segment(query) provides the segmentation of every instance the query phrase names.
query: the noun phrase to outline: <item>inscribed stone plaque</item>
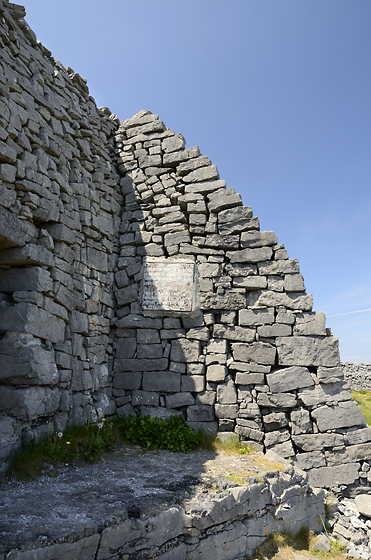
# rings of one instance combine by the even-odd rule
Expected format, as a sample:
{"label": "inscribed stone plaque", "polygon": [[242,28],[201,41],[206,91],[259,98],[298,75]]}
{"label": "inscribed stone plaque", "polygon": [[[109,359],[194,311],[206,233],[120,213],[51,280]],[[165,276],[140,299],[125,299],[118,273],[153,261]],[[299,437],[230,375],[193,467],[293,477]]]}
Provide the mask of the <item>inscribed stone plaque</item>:
{"label": "inscribed stone plaque", "polygon": [[195,263],[180,260],[174,261],[168,261],[165,259],[148,260],[144,264],[142,284],[142,306],[144,310],[153,311],[158,311],[183,312],[188,313],[193,311],[195,306]]}

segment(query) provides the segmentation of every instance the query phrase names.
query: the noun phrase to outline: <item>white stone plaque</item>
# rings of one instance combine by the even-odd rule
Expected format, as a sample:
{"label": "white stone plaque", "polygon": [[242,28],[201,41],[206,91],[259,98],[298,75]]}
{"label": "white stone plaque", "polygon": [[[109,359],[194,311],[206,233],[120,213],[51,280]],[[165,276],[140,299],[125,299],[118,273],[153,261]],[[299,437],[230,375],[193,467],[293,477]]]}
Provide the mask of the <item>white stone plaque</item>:
{"label": "white stone plaque", "polygon": [[165,259],[148,259],[144,264],[143,270],[142,287],[142,306],[144,310],[156,312],[162,311],[182,313],[189,313],[195,310],[195,295],[196,289],[195,266],[194,262],[179,260],[172,261]]}

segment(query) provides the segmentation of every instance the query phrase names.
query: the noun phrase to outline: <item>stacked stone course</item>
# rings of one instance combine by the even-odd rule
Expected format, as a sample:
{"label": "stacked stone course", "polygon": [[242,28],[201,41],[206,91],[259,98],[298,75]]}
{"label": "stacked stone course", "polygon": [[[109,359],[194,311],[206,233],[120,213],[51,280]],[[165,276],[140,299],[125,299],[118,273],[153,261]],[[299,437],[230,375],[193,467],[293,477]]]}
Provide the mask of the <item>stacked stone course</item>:
{"label": "stacked stone course", "polygon": [[7,2],[0,2],[0,287],[0,412],[0,458],[4,459],[20,443],[44,434],[65,429],[67,422],[84,423],[98,406],[114,413],[115,405],[111,398],[109,360],[112,356],[111,319],[114,307],[112,287],[114,283],[113,270],[117,259],[119,218],[122,200],[118,185],[118,174],[111,160],[114,148],[112,135],[118,125],[118,119],[107,110],[98,110],[83,78],[51,57],[51,53],[39,43],[24,19],[24,8]]}
{"label": "stacked stone course", "polygon": [[[184,136],[168,129],[158,116],[144,110],[122,123],[106,108],[97,109],[83,78],[51,57],[25,22],[23,8],[2,0],[0,30],[0,196],[0,362],[0,457],[5,458],[22,441],[96,418],[98,408],[105,414],[150,414],[163,417],[181,413],[191,426],[208,429],[214,433],[236,433],[246,442],[294,459],[298,466],[310,472],[310,483],[321,486],[350,485],[359,479],[365,461],[371,460],[371,432],[342,375],[337,340],[325,326],[325,314],[312,311],[312,295],[307,295],[297,259],[291,259],[273,232],[260,232],[259,221],[237,193],[220,178],[216,166],[196,147],[186,148]],[[190,313],[161,309],[154,313],[142,307],[143,269],[150,263],[194,263],[197,273],[195,307]]]}

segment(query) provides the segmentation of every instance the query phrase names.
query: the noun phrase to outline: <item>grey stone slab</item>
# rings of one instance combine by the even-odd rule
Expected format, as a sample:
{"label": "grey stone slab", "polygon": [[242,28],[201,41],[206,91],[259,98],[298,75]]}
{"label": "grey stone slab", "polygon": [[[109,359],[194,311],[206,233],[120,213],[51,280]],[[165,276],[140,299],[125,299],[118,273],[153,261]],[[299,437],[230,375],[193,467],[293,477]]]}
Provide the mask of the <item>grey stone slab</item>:
{"label": "grey stone slab", "polygon": [[52,267],[54,262],[53,255],[49,250],[44,247],[31,244],[29,244],[23,247],[7,249],[0,252],[0,264],[10,265],[15,267],[19,266],[42,265],[48,267]]}
{"label": "grey stone slab", "polygon": [[352,463],[344,465],[340,465],[332,467],[311,468],[308,473],[308,481],[310,485],[314,487],[331,488],[340,485],[349,485],[354,483],[359,477],[360,463]]}
{"label": "grey stone slab", "polygon": [[36,386],[25,388],[17,387],[16,389],[8,386],[3,385],[0,394],[0,404],[1,410],[12,415],[12,416],[22,420],[34,420],[40,416],[44,416],[50,414],[54,414],[58,408],[60,400],[60,394],[58,389],[40,386]]}
{"label": "grey stone slab", "polygon": [[355,497],[355,503],[359,512],[363,515],[368,518],[371,518],[371,496],[368,494],[360,494]]}
{"label": "grey stone slab", "polygon": [[195,147],[187,149],[182,149],[175,152],[169,153],[165,153],[163,156],[163,166],[175,166],[190,159],[199,157],[201,155],[200,151],[198,147]]}
{"label": "grey stone slab", "polygon": [[326,452],[326,458],[328,466],[334,466],[339,464],[348,463],[353,463],[366,460],[367,461],[371,459],[371,442],[347,446],[343,449],[337,450],[331,450]]}
{"label": "grey stone slab", "polygon": [[159,406],[159,395],[155,392],[152,391],[134,390],[132,394],[132,400],[131,402],[132,406],[141,406],[145,405],[152,406]]}
{"label": "grey stone slab", "polygon": [[275,317],[273,308],[268,309],[241,309],[239,312],[239,324],[246,326],[257,326],[266,324],[270,324],[274,323]]}
{"label": "grey stone slab", "polygon": [[166,406],[169,408],[180,408],[186,406],[191,406],[195,404],[195,399],[190,392],[182,392],[175,394],[166,396]]}
{"label": "grey stone slab", "polygon": [[341,447],[344,446],[344,436],[341,434],[334,434],[330,433],[328,434],[315,434],[293,435],[292,438],[295,444],[296,445],[305,452],[310,451],[321,450],[325,448]]}
{"label": "grey stone slab", "polygon": [[235,310],[239,309],[244,308],[246,304],[246,300],[245,296],[237,292],[228,292],[224,294],[217,294],[209,292],[204,292],[199,295],[201,309],[205,311],[214,310]]}
{"label": "grey stone slab", "polygon": [[267,375],[267,382],[272,393],[281,393],[296,390],[294,389],[313,386],[314,382],[307,368],[293,366],[295,367],[286,368],[277,370]]}
{"label": "grey stone slab", "polygon": [[0,330],[7,331],[11,325],[12,331],[28,333],[33,335],[56,343],[65,341],[65,322],[61,319],[42,309],[34,305],[27,303],[19,303],[1,312],[0,315]]}
{"label": "grey stone slab", "polygon": [[200,157],[194,158],[186,162],[180,163],[177,167],[177,174],[182,176],[201,167],[211,166],[211,162],[209,158],[205,156],[198,156]]}
{"label": "grey stone slab", "polygon": [[309,412],[308,410],[302,408],[302,409],[292,411],[290,416],[291,422],[291,430],[293,435],[309,433],[312,433],[312,424]]}
{"label": "grey stone slab", "polygon": [[238,385],[250,385],[263,384],[264,382],[265,377],[263,373],[247,373],[237,372],[236,375],[235,383]]}
{"label": "grey stone slab", "polygon": [[205,375],[182,375],[181,380],[181,391],[187,392],[202,393],[205,389]]}
{"label": "grey stone slab", "polygon": [[275,233],[271,231],[258,232],[256,231],[250,231],[246,232],[241,232],[241,246],[247,248],[247,247],[252,248],[256,248],[275,245],[277,244],[277,237]]}
{"label": "grey stone slab", "polygon": [[178,393],[180,390],[180,383],[181,377],[180,373],[168,371],[144,371],[143,376],[142,386],[143,390],[148,391],[156,391],[166,393]]}
{"label": "grey stone slab", "polygon": [[[232,221],[227,223],[219,223],[218,228],[220,234],[226,235],[238,233],[246,231],[255,230],[259,230],[260,226],[259,217],[254,217],[254,218],[242,220],[235,222]],[[223,212],[220,212],[219,214],[219,215]]]}
{"label": "grey stone slab", "polygon": [[115,372],[113,380],[113,386],[115,389],[132,390],[140,389],[142,380],[142,372],[132,371],[122,371],[119,367],[115,360]]}
{"label": "grey stone slab", "polygon": [[328,430],[356,426],[366,426],[366,422],[363,414],[358,404],[354,401],[349,401],[347,402],[341,402],[336,406],[327,406],[319,407],[311,413],[313,418],[316,422],[320,432],[324,432]]}
{"label": "grey stone slab", "polygon": [[186,183],[203,182],[205,181],[219,179],[219,174],[216,165],[209,165],[205,167],[200,167],[194,170],[183,176],[183,182]]}
{"label": "grey stone slab", "polygon": [[138,359],[155,359],[163,357],[163,349],[162,344],[156,344],[152,343],[148,344],[142,344],[138,343],[137,348],[137,355]]}
{"label": "grey stone slab", "polygon": [[267,286],[267,280],[265,277],[255,276],[233,277],[233,286],[245,288],[249,290],[265,289]]}
{"label": "grey stone slab", "polygon": [[251,249],[247,248],[242,250],[233,252],[229,252],[225,255],[229,258],[231,263],[257,263],[269,260],[272,256],[273,252],[270,247],[261,247],[263,248]]}
{"label": "grey stone slab", "polygon": [[288,420],[287,415],[283,412],[272,412],[272,413],[264,415],[263,418],[263,422],[265,427],[267,431],[276,430],[282,428],[288,425]]}
{"label": "grey stone slab", "polygon": [[227,368],[223,365],[211,365],[207,367],[207,371],[206,376],[208,382],[222,382],[224,381],[227,374]]}
{"label": "grey stone slab", "polygon": [[321,367],[317,368],[317,376],[321,384],[330,384],[342,382],[344,378],[343,368],[341,366],[337,367],[329,368]]}
{"label": "grey stone slab", "polygon": [[229,235],[211,234],[206,236],[205,247],[210,247],[218,249],[239,249],[239,235]]}
{"label": "grey stone slab", "polygon": [[184,363],[191,362],[196,362],[199,360],[200,350],[200,342],[197,340],[180,339],[176,339],[171,341],[171,352],[170,356],[172,361]]}
{"label": "grey stone slab", "polygon": [[259,337],[266,338],[273,338],[286,336],[290,336],[292,332],[291,326],[284,324],[275,324],[271,325],[267,325],[259,326],[257,330]]}
{"label": "grey stone slab", "polygon": [[187,408],[187,422],[211,422],[215,420],[214,410],[214,406],[202,405],[194,405]]}
{"label": "grey stone slab", "polygon": [[239,407],[237,404],[215,404],[215,414],[217,418],[225,419],[234,419],[238,417]]}
{"label": "grey stone slab", "polygon": [[33,267],[29,268],[14,268],[2,270],[0,276],[0,292],[29,291],[37,291],[44,292],[52,290],[53,282],[49,271],[39,267]]}
{"label": "grey stone slab", "polygon": [[119,359],[118,357],[115,361],[115,371],[131,371],[135,372],[142,371],[149,371],[166,370],[168,366],[168,358],[152,359]]}
{"label": "grey stone slab", "polygon": [[289,294],[272,291],[263,291],[260,295],[255,304],[256,306],[277,307],[284,307],[288,309],[296,310],[300,310],[311,311],[313,304],[313,297],[311,294],[303,295]]}
{"label": "grey stone slab", "polygon": [[258,405],[268,408],[285,408],[290,409],[296,407],[297,403],[297,399],[294,395],[287,393],[278,393],[274,394],[266,393],[259,393],[257,399]]}
{"label": "grey stone slab", "polygon": [[205,182],[193,183],[185,185],[184,194],[192,193],[199,193],[204,195],[213,192],[222,188],[225,188],[226,184],[225,180],[219,180],[207,181]]}
{"label": "grey stone slab", "polygon": [[323,452],[319,451],[313,451],[315,452],[297,454],[295,464],[299,469],[305,470],[309,470],[313,468],[318,468],[326,466],[326,461]]}
{"label": "grey stone slab", "polygon": [[348,430],[345,435],[345,442],[350,445],[354,445],[356,444],[370,442],[371,440],[371,427],[366,427],[368,428],[364,428],[352,431]]}
{"label": "grey stone slab", "polygon": [[273,365],[275,362],[276,351],[275,347],[270,344],[261,342],[254,342],[250,344],[238,343],[232,343],[232,351],[234,360],[244,362],[253,362],[258,364],[267,365]]}
{"label": "grey stone slab", "polygon": [[234,223],[251,219],[253,216],[253,212],[251,207],[245,206],[237,206],[223,210],[218,213],[218,221],[219,225],[222,224],[226,224],[232,222]]}
{"label": "grey stone slab", "polygon": [[218,339],[225,339],[233,341],[249,342],[253,342],[255,339],[255,330],[247,327],[239,326],[226,326],[218,324],[215,324],[213,330],[214,337]]}
{"label": "grey stone slab", "polygon": [[143,344],[153,344],[160,343],[160,338],[159,331],[156,329],[138,329],[137,334],[137,339],[138,343]]}
{"label": "grey stone slab", "polygon": [[214,213],[220,212],[229,208],[234,208],[242,205],[242,200],[240,194],[236,194],[234,188],[224,189],[215,192],[208,195],[209,202],[208,203],[209,211]]}
{"label": "grey stone slab", "polygon": [[296,323],[294,327],[293,334],[296,336],[326,336],[326,318],[324,313],[319,313],[318,312],[314,313],[296,314]]}
{"label": "grey stone slab", "polygon": [[117,328],[135,328],[158,329],[162,328],[162,318],[153,318],[145,317],[142,315],[130,314],[123,317],[119,320],[116,323]]}
{"label": "grey stone slab", "polygon": [[293,336],[291,337],[276,338],[279,365],[315,366],[334,367],[339,366],[340,360],[338,346],[338,339],[334,337],[319,338]]}
{"label": "grey stone slab", "polygon": [[218,404],[233,404],[237,403],[237,393],[234,382],[230,380],[226,383],[218,384],[217,389],[217,398]]}

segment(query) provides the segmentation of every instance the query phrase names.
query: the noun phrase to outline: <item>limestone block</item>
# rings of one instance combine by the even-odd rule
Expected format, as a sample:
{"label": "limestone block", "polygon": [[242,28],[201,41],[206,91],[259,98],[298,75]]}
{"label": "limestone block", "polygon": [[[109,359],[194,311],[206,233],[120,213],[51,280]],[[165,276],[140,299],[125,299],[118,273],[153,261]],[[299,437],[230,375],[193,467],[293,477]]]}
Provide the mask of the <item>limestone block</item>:
{"label": "limestone block", "polygon": [[234,223],[248,220],[253,217],[253,212],[251,207],[243,206],[234,206],[225,210],[218,212],[218,221],[219,225],[221,224]]}
{"label": "limestone block", "polygon": [[[167,408],[178,408],[186,406],[191,406],[195,404],[195,400],[193,396],[192,396],[190,392],[183,392],[172,395],[166,396],[166,404]],[[203,404],[209,404],[208,402]],[[203,403],[198,403],[201,404]]]}
{"label": "limestone block", "polygon": [[145,359],[151,359],[162,358],[163,356],[163,349],[162,344],[156,344],[150,343],[152,344],[138,344],[137,347],[137,358],[140,359],[144,358]]}
{"label": "limestone block", "polygon": [[211,165],[211,163],[210,159],[206,156],[199,156],[188,161],[180,163],[177,168],[177,174],[181,176],[185,175],[190,172],[201,167],[205,167]]}
{"label": "limestone block", "polygon": [[234,419],[238,417],[239,407],[237,404],[215,404],[215,414],[217,418],[219,418]]}
{"label": "limestone block", "polygon": [[296,336],[317,336],[326,336],[326,318],[324,313],[317,313],[312,313],[298,314],[296,317],[296,322],[293,333]]}
{"label": "limestone block", "polygon": [[181,377],[180,373],[167,371],[144,371],[143,376],[142,386],[143,390],[148,391],[155,391],[167,393],[176,393],[180,391],[180,383]]}
{"label": "limestone block", "polygon": [[291,430],[293,435],[309,433],[313,432],[312,431],[312,423],[310,417],[310,415],[308,411],[304,409],[300,409],[292,411],[290,416],[291,422]]}
{"label": "limestone block", "polygon": [[355,503],[359,512],[363,515],[368,518],[371,518],[371,496],[367,494],[360,494],[355,497]]}
{"label": "limestone block", "polygon": [[267,286],[267,280],[265,277],[257,276],[250,276],[246,277],[234,277],[233,282],[233,286],[246,288],[246,289],[250,290],[265,289]]}
{"label": "limestone block", "polygon": [[217,385],[217,399],[218,403],[223,404],[235,404],[237,401],[237,394],[235,386],[232,380],[230,380],[226,383]]}
{"label": "limestone block", "polygon": [[272,431],[265,434],[264,440],[264,444],[268,447],[281,443],[288,441],[290,438],[290,434],[288,430],[283,429],[279,429],[279,430]]}
{"label": "limestone block", "polygon": [[153,359],[125,359],[117,358],[115,361],[115,371],[131,371],[135,372],[142,371],[152,371],[163,370],[167,369],[168,363],[167,358]]}
{"label": "limestone block", "polygon": [[[228,235],[212,234],[206,236],[205,247],[210,247],[218,249],[239,249],[239,235]],[[206,219],[205,221],[202,223],[206,223]]]}
{"label": "limestone block", "polygon": [[200,167],[194,170],[183,176],[183,182],[186,183],[204,182],[205,181],[219,179],[219,174],[216,165],[209,165],[205,167]]}
{"label": "limestone block", "polygon": [[344,446],[344,436],[341,434],[307,434],[303,435],[293,435],[292,438],[296,446],[305,451],[312,451],[321,450],[325,448],[341,447]]}
{"label": "limestone block", "polygon": [[134,390],[132,394],[132,400],[131,402],[132,406],[141,406],[146,405],[158,407],[159,405],[159,395],[155,392],[139,390]]}
{"label": "limestone block", "polygon": [[264,432],[258,429],[253,428],[246,426],[237,425],[235,429],[235,432],[239,435],[245,439],[254,441],[259,443],[263,441],[264,437]]}
{"label": "limestone block", "polygon": [[184,363],[191,362],[197,362],[199,358],[200,352],[200,342],[197,340],[180,339],[176,339],[171,341],[171,352],[170,357],[172,361]]}
{"label": "limestone block", "polygon": [[328,430],[356,426],[365,426],[366,422],[363,414],[358,404],[354,401],[349,401],[347,402],[341,402],[336,406],[323,406],[316,409],[311,413],[312,417],[316,422],[320,432],[324,432]]}
{"label": "limestone block", "polygon": [[257,399],[258,405],[268,408],[285,408],[289,409],[294,408],[297,404],[297,400],[295,396],[291,394],[287,393],[278,393],[274,394],[266,393],[259,393]]}
{"label": "limestone block", "polygon": [[213,353],[217,354],[221,353],[222,354],[226,354],[227,352],[227,344],[228,346],[227,340],[214,338],[208,342],[207,349],[207,353]]}
{"label": "limestone block", "polygon": [[61,319],[42,309],[32,304],[26,303],[19,303],[1,312],[0,315],[0,330],[7,331],[10,324],[13,331],[27,333],[56,343],[64,341],[65,335],[65,322]]}
{"label": "limestone block", "polygon": [[31,291],[35,291],[46,292],[53,289],[53,282],[48,271],[43,268],[37,267],[30,268],[13,268],[2,270],[0,276],[0,292]]}
{"label": "limestone block", "polygon": [[[235,383],[238,385],[249,385],[264,384],[264,374],[262,373],[251,373],[237,372],[236,374]],[[238,363],[236,362],[236,363],[238,367]]]}
{"label": "limestone block", "polygon": [[202,393],[205,389],[205,376],[201,375],[182,375],[181,380],[181,390],[185,392],[189,392]]}
{"label": "limestone block", "polygon": [[371,443],[369,442],[367,443],[363,443],[361,444],[348,446],[343,449],[339,450],[335,450],[326,452],[327,466],[333,466],[344,463],[353,463],[364,460],[371,460]]}
{"label": "limestone block", "polygon": [[273,451],[283,458],[292,458],[295,454],[291,441],[290,440],[282,443],[278,443],[274,445],[273,445],[268,449]]}
{"label": "limestone block", "polygon": [[251,309],[241,309],[239,312],[239,324],[247,326],[255,326],[274,323],[275,318],[274,315],[274,308],[268,309],[261,309],[257,310]]}
{"label": "limestone block", "polygon": [[251,249],[247,248],[239,251],[231,252],[227,252],[226,256],[229,258],[231,263],[258,263],[264,261],[270,260],[272,256],[273,252],[270,247],[261,247],[263,248]]}
{"label": "limestone block", "polygon": [[308,387],[314,385],[314,382],[307,368],[293,366],[295,367],[286,368],[277,370],[267,375],[267,382],[272,393],[282,393],[304,387]]}
{"label": "limestone block", "polygon": [[358,479],[359,475],[360,463],[348,463],[350,464],[340,465],[332,467],[323,467],[310,469],[308,472],[308,481],[310,485],[314,487],[331,488],[338,485],[349,485],[354,483]]}
{"label": "limestone block", "polygon": [[138,299],[138,287],[136,284],[132,284],[132,285],[124,287],[115,291],[115,296],[119,307],[122,307]]}
{"label": "limestone block", "polygon": [[291,326],[284,324],[274,324],[272,325],[264,325],[258,327],[257,332],[260,337],[267,338],[271,338],[287,336],[291,336]]}
{"label": "limestone block", "polygon": [[133,358],[136,350],[137,339],[132,337],[122,338],[121,337],[117,339],[116,348],[116,356],[119,358],[125,358],[129,359]]}
{"label": "limestone block", "polygon": [[284,412],[273,412],[263,416],[263,421],[266,431],[279,430],[277,429],[282,428],[288,425],[288,421],[287,416]]}
{"label": "limestone block", "polygon": [[241,233],[241,246],[243,247],[256,248],[275,245],[277,244],[277,238],[276,234],[272,231],[266,231],[262,232],[256,231],[250,231]]}
{"label": "limestone block", "polygon": [[206,310],[235,310],[239,309],[244,308],[246,304],[246,300],[245,296],[237,292],[231,292],[233,291],[222,294],[217,294],[209,292],[200,293],[199,297],[200,301],[200,305],[201,309]]}
{"label": "limestone block", "polygon": [[313,298],[311,294],[298,296],[289,294],[272,291],[263,291],[255,303],[256,306],[277,307],[284,307],[288,309],[298,310],[302,310],[311,311],[313,303]]}
{"label": "limestone block", "polygon": [[129,314],[121,318],[116,324],[117,328],[136,328],[143,329],[141,328],[152,329],[162,329],[162,318],[155,318],[145,317],[142,315],[133,314]]}
{"label": "limestone block", "polygon": [[196,395],[196,399],[195,403],[198,404],[203,404],[212,406],[215,404],[216,396],[215,391],[202,391]]}
{"label": "limestone block", "polygon": [[54,355],[54,351],[44,349],[41,345],[40,340],[36,339],[31,335],[7,332],[0,342],[1,367],[0,370],[0,381],[13,385],[25,384],[34,385],[53,385],[57,383],[59,379]]}
{"label": "limestone block", "polygon": [[253,329],[241,326],[226,326],[218,324],[215,324],[213,330],[215,338],[221,339],[225,339],[233,341],[249,342],[253,342],[255,338],[255,329]]}
{"label": "limestone block", "polygon": [[29,244],[23,247],[7,249],[0,252],[0,264],[4,264],[8,265],[17,266],[43,265],[47,267],[52,267],[54,263],[53,255],[47,248],[37,245]]}
{"label": "limestone block", "polygon": [[[179,133],[178,134],[172,137],[166,138],[163,139],[162,144],[162,148],[165,153],[175,152],[173,151],[179,150],[185,147],[186,142],[183,136]],[[178,171],[179,173],[179,169],[178,167]]]}
{"label": "limestone block", "polygon": [[214,407],[206,405],[194,405],[187,408],[187,422],[210,422],[215,420],[214,411]]}
{"label": "limestone block", "polygon": [[356,444],[370,442],[371,440],[371,427],[361,429],[352,431],[347,431],[345,435],[345,443],[350,445],[354,445]]}
{"label": "limestone block", "polygon": [[58,390],[38,386],[26,388],[17,388],[16,390],[7,386],[2,386],[0,394],[0,407],[4,412],[9,413],[17,418],[29,420],[55,412],[59,406],[60,396]]}
{"label": "limestone block", "polygon": [[206,378],[208,382],[222,382],[224,381],[227,374],[227,368],[223,365],[211,365],[207,367],[207,369]]}
{"label": "limestone block", "polygon": [[209,211],[214,213],[220,212],[229,208],[234,208],[242,205],[242,200],[240,194],[236,194],[234,188],[228,189],[222,189],[218,191],[212,193],[208,195],[209,203],[208,202]]}
{"label": "limestone block", "polygon": [[201,155],[200,151],[198,147],[194,147],[187,149],[183,149],[170,153],[165,153],[163,156],[163,165],[172,167],[177,165],[190,159],[199,157]]}
{"label": "limestone block", "polygon": [[276,338],[279,365],[316,366],[335,367],[339,365],[340,360],[338,346],[338,339],[334,337],[317,338],[293,336],[289,337]]}
{"label": "limestone block", "polygon": [[299,263],[297,259],[292,259],[288,260],[282,260],[258,264],[259,274],[262,275],[274,275],[293,274],[300,273]]}
{"label": "limestone block", "polygon": [[340,365],[339,367],[327,368],[319,367],[317,371],[317,376],[321,384],[328,384],[339,383],[343,381],[344,377],[343,369]]}
{"label": "limestone block", "polygon": [[250,344],[238,343],[232,343],[232,351],[234,360],[244,362],[253,362],[259,364],[268,365],[272,365],[275,363],[276,349],[271,344],[260,342],[254,342]]}
{"label": "limestone block", "polygon": [[326,461],[323,452],[319,451],[315,451],[308,453],[303,453],[296,455],[295,466],[302,470],[308,470],[313,468],[326,467]]}
{"label": "limestone block", "polygon": [[225,188],[226,184],[225,180],[219,180],[211,180],[206,182],[202,182],[192,183],[185,185],[184,194],[192,194],[197,193],[205,195],[218,190]]}
{"label": "limestone block", "polygon": [[128,371],[128,372],[116,370],[116,363],[115,368],[116,373],[114,375],[113,382],[113,386],[115,389],[132,390],[138,389],[141,387],[142,377],[142,372],[134,372]]}
{"label": "limestone block", "polygon": [[281,309],[279,309],[277,313],[276,320],[277,323],[289,324],[291,325],[295,323],[296,317],[296,316],[293,312]]}

